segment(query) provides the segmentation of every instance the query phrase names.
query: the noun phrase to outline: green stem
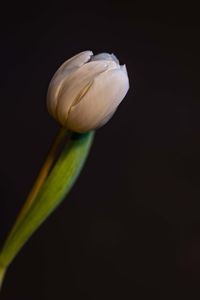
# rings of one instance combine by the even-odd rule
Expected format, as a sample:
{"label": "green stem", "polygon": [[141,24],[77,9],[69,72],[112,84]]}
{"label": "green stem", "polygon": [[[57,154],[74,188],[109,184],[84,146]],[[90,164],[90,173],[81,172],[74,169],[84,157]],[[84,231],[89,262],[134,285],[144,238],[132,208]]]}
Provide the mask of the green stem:
{"label": "green stem", "polygon": [[6,269],[0,266],[0,291],[3,283],[3,282],[6,270]]}
{"label": "green stem", "polygon": [[[69,192],[78,177],[87,157],[93,140],[94,132],[90,132],[83,134],[72,134],[70,142],[64,149],[46,180],[39,191],[30,208],[19,222],[7,239],[0,254],[0,266],[7,268],[23,246],[30,237],[36,230],[53,211],[61,202]],[[2,279],[3,277],[3,271],[2,273]]]}
{"label": "green stem", "polygon": [[52,143],[45,160],[41,168],[32,188],[28,195],[24,204],[24,205],[19,213],[10,233],[11,236],[20,222],[24,217],[27,213],[28,211],[31,207],[40,189],[44,183],[55,160],[58,151],[61,145],[66,137],[68,132],[67,129],[61,127]]}

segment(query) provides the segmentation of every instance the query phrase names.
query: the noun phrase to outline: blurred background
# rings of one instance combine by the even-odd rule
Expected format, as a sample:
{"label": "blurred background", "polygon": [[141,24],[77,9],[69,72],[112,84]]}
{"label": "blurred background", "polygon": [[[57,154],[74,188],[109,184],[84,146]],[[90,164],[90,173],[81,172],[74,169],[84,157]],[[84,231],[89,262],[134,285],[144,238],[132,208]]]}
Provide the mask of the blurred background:
{"label": "blurred background", "polygon": [[0,243],[2,244],[35,178],[58,127],[56,123],[47,113],[45,100],[48,84],[53,74],[63,61],[80,51],[92,49],[94,53],[105,52],[114,52],[122,63],[126,63],[130,79],[130,91],[110,123],[98,131],[87,163],[77,183],[65,201],[33,236],[14,261],[7,274],[1,296],[1,300],[80,299],[96,300],[119,299],[172,299],[200,299],[200,106],[199,89],[200,51],[198,9],[190,3],[185,7],[183,3],[159,1],[161,3],[121,0],[79,2],[28,1],[24,4],[18,2],[1,5],[0,29],[1,33],[1,79],[0,83],[1,101],[0,134],[1,140],[0,157]]}

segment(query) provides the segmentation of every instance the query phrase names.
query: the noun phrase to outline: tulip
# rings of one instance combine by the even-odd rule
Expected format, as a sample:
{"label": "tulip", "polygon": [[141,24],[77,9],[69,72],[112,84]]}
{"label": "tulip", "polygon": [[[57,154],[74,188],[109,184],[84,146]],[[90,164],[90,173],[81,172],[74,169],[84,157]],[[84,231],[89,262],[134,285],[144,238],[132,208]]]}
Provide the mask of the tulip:
{"label": "tulip", "polygon": [[95,129],[102,126],[110,119],[125,96],[129,88],[129,81],[127,71],[125,65],[121,66],[118,60],[113,54],[103,53],[95,55],[90,51],[84,51],[74,56],[62,64],[58,70],[57,70],[49,84],[47,95],[47,107],[50,114],[55,119],[64,127],[72,131],[82,133]]}
{"label": "tulip", "polygon": [[[85,51],[73,57],[65,62],[57,71],[53,77],[49,85],[47,95],[47,105],[49,113],[62,125],[51,147],[35,182],[17,218],[0,251],[0,289],[7,270],[14,258],[30,237],[37,229],[65,198],[76,181],[83,167],[91,147],[94,135],[93,130],[103,125],[110,119],[125,96],[129,88],[129,81],[125,65],[121,66],[118,60],[113,54],[103,53],[95,55],[90,51]],[[68,132],[65,128],[76,133],[67,138]],[[67,144],[60,153],[60,157],[58,154],[64,142]]]}

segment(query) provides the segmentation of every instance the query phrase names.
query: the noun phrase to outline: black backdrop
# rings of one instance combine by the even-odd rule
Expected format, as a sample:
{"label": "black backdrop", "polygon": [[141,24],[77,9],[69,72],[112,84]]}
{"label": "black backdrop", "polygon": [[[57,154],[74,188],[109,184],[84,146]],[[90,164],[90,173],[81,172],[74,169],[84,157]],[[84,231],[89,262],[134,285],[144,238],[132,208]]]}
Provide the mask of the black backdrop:
{"label": "black backdrop", "polygon": [[131,88],[125,100],[111,122],[97,132],[92,151],[82,174],[70,195],[29,241],[12,264],[7,275],[1,296],[2,300],[63,299],[102,299],[200,299],[200,155],[199,40],[198,10],[190,3],[184,7],[182,3],[157,3],[137,1],[108,1],[72,3],[62,2],[41,2],[29,1],[25,4],[11,2],[1,7],[1,73],[0,90],[1,106],[0,129],[0,242],[2,243],[32,184],[58,126],[47,114],[45,99],[48,83],[53,73],[64,60],[81,51],[91,49],[96,53],[104,51],[114,52],[122,62],[127,64]]}

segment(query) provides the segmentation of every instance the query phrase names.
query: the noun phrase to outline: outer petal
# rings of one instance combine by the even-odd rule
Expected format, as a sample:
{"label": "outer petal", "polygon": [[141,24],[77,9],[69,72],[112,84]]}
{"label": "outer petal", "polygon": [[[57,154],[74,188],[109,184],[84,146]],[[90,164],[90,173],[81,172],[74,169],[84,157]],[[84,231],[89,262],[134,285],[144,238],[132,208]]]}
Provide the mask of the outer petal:
{"label": "outer petal", "polygon": [[95,61],[94,62],[90,62],[84,65],[69,75],[63,82],[59,92],[56,113],[56,117],[63,126],[65,126],[67,121],[69,111],[72,105],[74,105],[80,101],[82,101],[82,98],[93,81],[96,77],[107,70],[119,68],[114,61]]}
{"label": "outer petal", "polygon": [[91,57],[91,61],[104,60],[114,61],[118,64],[119,64],[119,60],[117,58],[114,54],[105,53],[102,53],[95,55]]}
{"label": "outer petal", "polygon": [[72,130],[79,132],[83,132],[91,130],[101,126],[109,119],[125,96],[129,88],[129,80],[127,74],[124,69],[118,68],[120,69],[110,70],[105,72],[101,74],[94,79],[93,83],[88,90],[80,102],[72,106],[68,115],[67,127]]}
{"label": "outer petal", "polygon": [[91,51],[84,51],[72,57],[63,63],[56,72],[55,75],[56,76],[58,74],[62,74],[69,70],[70,69],[78,67],[80,67],[86,63],[90,60],[93,54],[93,52]]}
{"label": "outer petal", "polygon": [[92,55],[93,55],[92,51],[84,51],[74,56],[63,63],[56,72],[51,80],[48,88],[47,97],[47,107],[50,114],[54,117],[55,117],[55,113],[58,100],[58,95],[64,80],[65,79],[73,72],[89,61]]}

